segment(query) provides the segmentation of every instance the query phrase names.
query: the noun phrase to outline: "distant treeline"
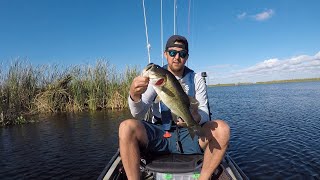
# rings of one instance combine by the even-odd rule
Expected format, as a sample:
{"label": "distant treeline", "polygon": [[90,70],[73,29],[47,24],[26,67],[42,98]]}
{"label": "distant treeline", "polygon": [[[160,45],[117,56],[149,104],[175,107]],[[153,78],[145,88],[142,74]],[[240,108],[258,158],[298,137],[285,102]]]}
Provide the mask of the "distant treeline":
{"label": "distant treeline", "polygon": [[209,85],[209,87],[222,86],[235,86],[244,85],[261,84],[267,84],[284,83],[301,82],[305,82],[320,81],[320,78],[307,78],[303,79],[299,79],[283,80],[266,81],[264,82],[248,83],[237,83],[221,84]]}
{"label": "distant treeline", "polygon": [[299,82],[309,82],[316,81],[320,81],[320,78],[307,78],[303,79],[299,79],[283,80],[276,80],[272,81],[260,82],[256,82],[256,84],[269,84],[280,83],[284,83]]}
{"label": "distant treeline", "polygon": [[122,72],[117,72],[116,68],[104,60],[98,60],[93,66],[89,65],[81,65],[77,66],[63,67],[56,65],[44,65],[35,67],[27,62],[18,60],[5,65],[2,64],[0,68],[0,126],[4,126],[25,123],[31,120],[27,117],[42,113],[73,112],[89,110],[116,109],[127,107],[128,90],[133,79],[139,74],[140,70],[136,67],[128,67]]}

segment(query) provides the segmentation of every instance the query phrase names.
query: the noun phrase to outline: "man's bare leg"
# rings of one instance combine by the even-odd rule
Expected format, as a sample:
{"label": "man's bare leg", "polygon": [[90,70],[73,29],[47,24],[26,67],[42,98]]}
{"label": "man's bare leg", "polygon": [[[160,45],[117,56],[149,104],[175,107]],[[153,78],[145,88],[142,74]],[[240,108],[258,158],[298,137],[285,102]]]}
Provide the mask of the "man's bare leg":
{"label": "man's bare leg", "polygon": [[143,124],[140,121],[132,119],[129,119],[122,122],[119,127],[119,141],[120,153],[123,165],[127,176],[129,180],[139,180],[140,178],[140,169],[139,171],[140,163],[140,152],[139,145],[146,145],[148,141],[147,136],[147,134]]}
{"label": "man's bare leg", "polygon": [[200,138],[199,141],[200,146],[205,150],[204,154],[204,158],[203,165],[200,175],[200,180],[205,180],[210,179],[211,176],[220,163],[223,158],[228,146],[230,135],[230,129],[229,127],[224,121],[220,120],[214,120],[216,121],[211,121],[206,123],[203,127],[203,128],[206,133],[206,137],[204,138]]}

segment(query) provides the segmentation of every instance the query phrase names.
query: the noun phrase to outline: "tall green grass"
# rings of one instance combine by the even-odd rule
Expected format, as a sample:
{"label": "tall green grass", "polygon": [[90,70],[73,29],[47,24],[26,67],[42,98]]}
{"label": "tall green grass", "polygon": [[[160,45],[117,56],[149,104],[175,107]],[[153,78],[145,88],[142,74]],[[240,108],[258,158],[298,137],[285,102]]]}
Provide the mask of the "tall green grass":
{"label": "tall green grass", "polygon": [[28,122],[27,117],[37,114],[42,113],[73,112],[84,111],[93,111],[105,109],[114,109],[125,108],[128,106],[127,101],[129,88],[134,77],[138,75],[140,71],[138,67],[128,67],[122,72],[118,72],[115,66],[111,65],[108,61],[103,60],[99,60],[93,65],[90,64],[65,67],[57,65],[46,65],[34,67],[26,61],[18,59],[10,63],[2,64],[0,70],[0,126],[19,124]]}

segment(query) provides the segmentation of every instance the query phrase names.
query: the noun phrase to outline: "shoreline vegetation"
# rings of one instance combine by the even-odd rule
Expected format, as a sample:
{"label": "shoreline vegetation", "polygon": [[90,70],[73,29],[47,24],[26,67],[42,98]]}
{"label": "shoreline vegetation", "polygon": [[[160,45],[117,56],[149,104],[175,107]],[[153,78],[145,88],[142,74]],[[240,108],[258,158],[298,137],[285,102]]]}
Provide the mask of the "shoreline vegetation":
{"label": "shoreline vegetation", "polygon": [[[0,63],[0,127],[31,122],[34,122],[33,117],[43,114],[65,112],[74,112],[122,109],[128,107],[127,100],[131,83],[134,78],[140,74],[140,68],[136,66],[130,67],[127,66],[122,72],[117,71],[116,67],[110,64],[105,60],[97,60],[94,65],[87,64],[85,65],[73,65],[68,67],[64,67],[57,65],[48,65],[32,66],[29,62],[19,59],[9,63]],[[320,78],[310,78],[308,79],[299,79],[249,83],[219,84],[213,85],[207,85],[210,87],[261,84],[286,83],[293,82],[320,81]]]}
{"label": "shoreline vegetation", "polygon": [[121,109],[127,107],[128,90],[134,77],[138,75],[141,70],[137,67],[128,67],[122,72],[118,72],[115,67],[111,65],[106,60],[99,60],[93,65],[78,65],[66,67],[62,67],[57,65],[50,65],[32,66],[29,62],[18,60],[11,63],[2,63],[0,66],[0,127],[31,122],[33,122],[32,117],[36,115],[49,113],[68,112],[93,111],[108,109]]}
{"label": "shoreline vegetation", "polygon": [[229,86],[238,86],[247,85],[264,84],[271,84],[286,83],[303,82],[309,82],[320,81],[320,78],[307,78],[303,79],[297,79],[281,80],[277,80],[261,82],[251,83],[250,82],[246,83],[234,83],[224,84],[220,84],[208,85],[208,87],[212,87]]}

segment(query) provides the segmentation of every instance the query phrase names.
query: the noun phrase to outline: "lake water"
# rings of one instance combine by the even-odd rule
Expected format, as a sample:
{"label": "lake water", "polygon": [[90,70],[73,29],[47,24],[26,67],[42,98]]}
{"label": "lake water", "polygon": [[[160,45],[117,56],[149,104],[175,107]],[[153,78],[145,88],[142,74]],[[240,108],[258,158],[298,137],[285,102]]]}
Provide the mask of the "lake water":
{"label": "lake water", "polygon": [[[208,92],[213,119],[225,119],[229,124],[232,131],[230,145],[228,152],[236,162],[251,179],[320,179],[320,110],[320,82],[297,83],[222,87],[209,88]],[[130,112],[126,110],[118,112],[107,112],[68,114],[61,114],[42,118],[42,122],[0,129],[1,136],[0,143],[0,179],[96,179],[108,161],[118,148],[118,125],[124,119],[131,117]]]}
{"label": "lake water", "polygon": [[320,113],[319,109],[320,105],[320,82],[307,82],[303,83],[274,84],[266,85],[257,85],[228,87],[210,88],[209,91],[210,102],[212,106],[213,117],[224,119],[229,123],[232,133],[229,151],[230,154],[247,175],[253,179],[320,179]]}

